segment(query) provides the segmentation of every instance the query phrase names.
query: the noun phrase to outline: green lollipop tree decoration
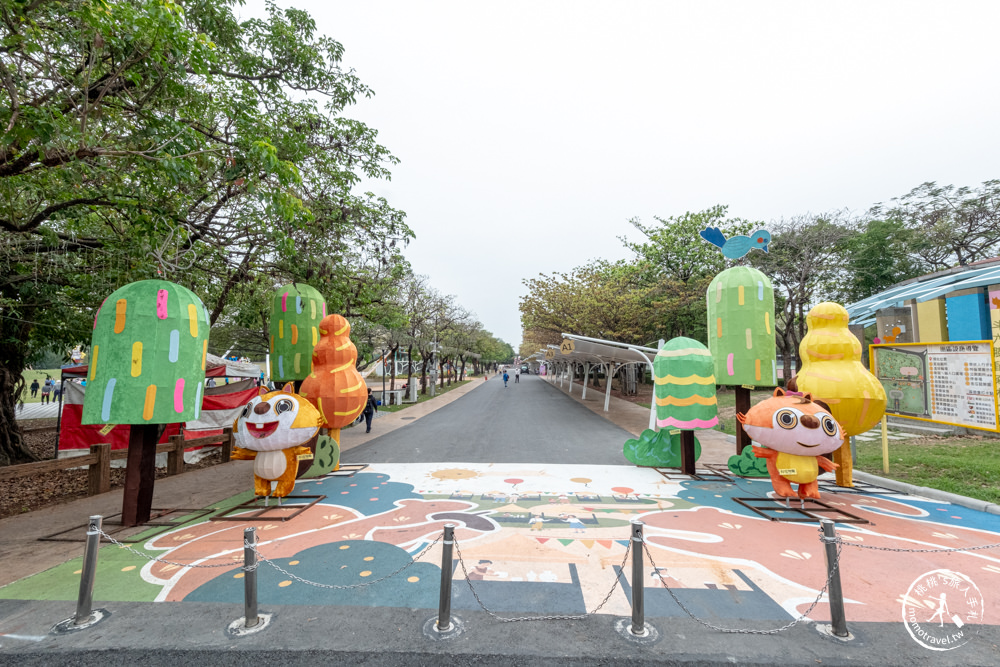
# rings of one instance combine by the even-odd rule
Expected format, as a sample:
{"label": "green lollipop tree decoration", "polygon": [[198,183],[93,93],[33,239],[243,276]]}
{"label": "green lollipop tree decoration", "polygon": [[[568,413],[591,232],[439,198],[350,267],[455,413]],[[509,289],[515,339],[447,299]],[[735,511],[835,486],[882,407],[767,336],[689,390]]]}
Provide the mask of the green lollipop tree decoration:
{"label": "green lollipop tree decoration", "polygon": [[[737,266],[719,273],[711,282],[706,294],[708,317],[708,347],[714,360],[716,383],[735,387],[736,412],[746,413],[750,408],[750,389],[757,387],[772,387],[777,384],[774,315],[774,291],[770,279],[760,271],[746,266]],[[737,454],[752,443],[738,422],[736,428]]]}
{"label": "green lollipop tree decoration", "polygon": [[273,294],[269,324],[270,342],[270,377],[275,383],[298,382],[309,376],[312,368],[312,352],[319,338],[319,323],[326,315],[326,300],[314,287],[299,283],[292,283],[278,288]]}
{"label": "green lollipop tree decoration", "polygon": [[685,337],[677,337],[667,342],[659,351],[654,359],[655,399],[658,428],[680,429],[681,470],[686,474],[694,474],[698,453],[693,431],[710,429],[718,425],[716,387],[716,382],[713,370],[713,358],[708,348],[699,341]]}
{"label": "green lollipop tree decoration", "polygon": [[185,287],[163,280],[146,280],[129,284],[119,289],[106,299],[95,316],[89,368],[82,417],[82,424],[131,424],[122,520],[127,527],[149,521],[153,492],[156,446],[160,425],[198,419],[201,408],[209,330],[208,314],[199,297]]}

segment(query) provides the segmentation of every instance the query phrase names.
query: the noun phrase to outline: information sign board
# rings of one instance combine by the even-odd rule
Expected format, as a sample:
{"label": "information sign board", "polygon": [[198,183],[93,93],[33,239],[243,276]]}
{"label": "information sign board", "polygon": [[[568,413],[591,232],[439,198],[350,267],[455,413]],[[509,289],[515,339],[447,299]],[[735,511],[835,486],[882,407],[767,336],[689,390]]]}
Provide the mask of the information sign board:
{"label": "information sign board", "polygon": [[870,356],[873,372],[883,385],[887,396],[886,414],[901,417],[977,429],[1000,432],[998,417],[997,392],[993,345],[992,341],[962,341],[960,342],[883,344],[870,346]]}

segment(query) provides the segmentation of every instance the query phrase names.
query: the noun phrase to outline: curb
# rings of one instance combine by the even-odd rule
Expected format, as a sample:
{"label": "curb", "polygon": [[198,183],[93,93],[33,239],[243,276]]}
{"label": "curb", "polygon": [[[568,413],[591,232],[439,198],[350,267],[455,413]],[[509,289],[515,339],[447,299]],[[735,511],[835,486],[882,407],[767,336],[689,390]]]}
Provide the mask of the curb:
{"label": "curb", "polygon": [[909,494],[945,502],[994,515],[1000,515],[1000,505],[932,488],[918,486],[885,478],[856,470],[852,474],[862,481]]}
{"label": "curb", "polygon": [[[861,481],[908,494],[944,502],[995,515],[1000,515],[1000,505],[932,488],[919,486],[884,478],[879,476],[854,469],[853,475]],[[726,433],[726,437],[735,443],[735,436]]]}

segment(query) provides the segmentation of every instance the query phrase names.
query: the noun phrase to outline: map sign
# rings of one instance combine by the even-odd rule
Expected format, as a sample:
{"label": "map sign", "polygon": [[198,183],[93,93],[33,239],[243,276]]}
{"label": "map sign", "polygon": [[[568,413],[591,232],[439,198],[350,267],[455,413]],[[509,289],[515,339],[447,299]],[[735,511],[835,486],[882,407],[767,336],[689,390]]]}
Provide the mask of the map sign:
{"label": "map sign", "polygon": [[952,342],[954,343],[871,345],[872,371],[884,386],[887,397],[886,415],[891,415],[991,431],[999,431],[993,341]]}

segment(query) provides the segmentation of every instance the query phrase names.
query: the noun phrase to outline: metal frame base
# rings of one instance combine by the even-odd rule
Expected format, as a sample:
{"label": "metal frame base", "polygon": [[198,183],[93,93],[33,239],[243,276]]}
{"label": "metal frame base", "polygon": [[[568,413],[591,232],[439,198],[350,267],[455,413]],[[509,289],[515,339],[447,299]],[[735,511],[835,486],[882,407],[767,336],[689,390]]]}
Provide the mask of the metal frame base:
{"label": "metal frame base", "polygon": [[848,493],[860,495],[906,495],[905,493],[865,482],[854,481],[854,487],[841,487],[830,481],[819,480],[819,490],[831,493]]}
{"label": "metal frame base", "polygon": [[[210,521],[239,521],[272,520],[289,521],[327,497],[326,495],[291,495],[283,497],[283,500],[297,500],[314,499],[306,504],[278,504],[271,506],[261,507],[256,503],[266,497],[257,495],[252,499],[238,505],[225,510],[214,516],[210,517]],[[290,515],[275,515],[274,512],[287,509],[298,509]],[[229,516],[230,514],[241,511],[246,512],[237,516]]]}
{"label": "metal frame base", "polygon": [[[759,515],[772,521],[794,523],[817,522],[823,519],[829,519],[837,523],[852,524],[870,524],[868,520],[832,506],[820,500],[810,498],[802,499],[797,498],[781,499],[766,497],[751,497],[747,498],[732,498],[738,503]],[[768,513],[789,513],[789,516],[775,516]]]}
{"label": "metal frame base", "polygon": [[680,468],[676,467],[654,467],[653,469],[667,479],[673,481],[690,481],[688,480],[711,482],[732,482],[732,476],[721,471],[710,467],[696,469],[695,473],[690,475],[682,472]]}
{"label": "metal frame base", "polygon": [[316,479],[325,479],[333,477],[352,477],[357,473],[367,468],[371,464],[343,464],[336,470],[321,476]]}
{"label": "metal frame base", "polygon": [[[195,521],[212,513],[214,509],[153,508],[150,521],[131,528],[139,529],[139,533],[134,536],[118,538],[117,534],[127,529],[120,520],[116,521],[113,518],[122,516],[120,512],[104,518],[103,525],[107,534],[115,537],[119,542],[132,544],[147,540],[167,532],[171,529],[179,527],[191,521]],[[37,538],[38,541],[77,542],[86,540],[84,529],[90,524],[84,523],[77,526]],[[181,513],[184,518],[179,517],[175,520],[165,521],[157,520],[175,513]],[[146,534],[146,527],[160,527],[163,529],[150,534]],[[66,534],[76,531],[77,537],[70,537]],[[109,530],[109,526],[117,526]]]}

